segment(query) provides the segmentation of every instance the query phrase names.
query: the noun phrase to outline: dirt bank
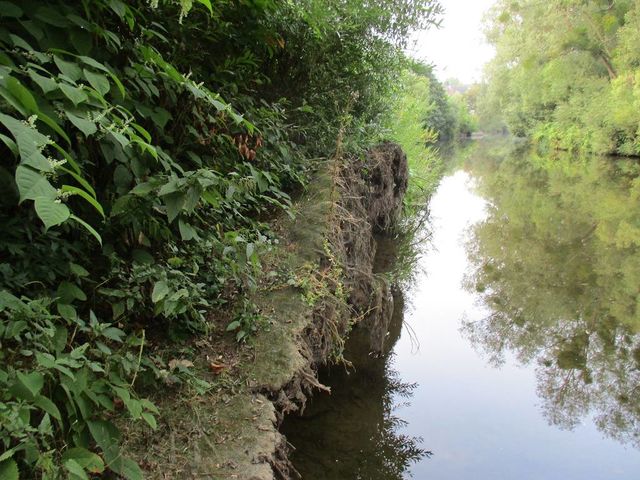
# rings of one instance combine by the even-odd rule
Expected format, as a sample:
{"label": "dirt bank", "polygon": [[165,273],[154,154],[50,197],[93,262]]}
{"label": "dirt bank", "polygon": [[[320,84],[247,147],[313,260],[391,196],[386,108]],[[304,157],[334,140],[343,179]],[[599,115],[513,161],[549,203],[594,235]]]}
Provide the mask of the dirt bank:
{"label": "dirt bank", "polygon": [[400,213],[408,176],[406,157],[397,145],[385,142],[360,157],[339,156],[328,162],[295,207],[295,220],[284,216],[275,222],[274,229],[282,240],[265,264],[265,277],[254,300],[260,308],[264,321],[258,333],[247,345],[239,346],[224,332],[224,311],[212,316],[212,335],[193,347],[189,357],[195,371],[208,375],[216,388],[203,395],[186,388],[171,391],[157,400],[163,411],[157,431],[130,430],[126,447],[134,453],[144,468],[147,478],[170,479],[178,478],[267,480],[297,478],[286,457],[287,442],[277,429],[283,415],[303,409],[307,398],[317,389],[328,390],[317,381],[316,369],[323,364],[342,360],[344,341],[355,322],[364,322],[374,333],[371,348],[382,350],[393,303],[388,284],[372,272],[376,246],[373,234],[389,231]]}

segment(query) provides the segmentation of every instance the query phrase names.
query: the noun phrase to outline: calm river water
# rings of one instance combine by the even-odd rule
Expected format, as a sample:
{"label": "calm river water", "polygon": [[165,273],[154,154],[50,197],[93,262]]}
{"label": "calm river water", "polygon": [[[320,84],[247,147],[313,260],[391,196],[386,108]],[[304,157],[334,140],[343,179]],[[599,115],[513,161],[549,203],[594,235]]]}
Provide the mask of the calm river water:
{"label": "calm river water", "polygon": [[301,418],[287,418],[283,430],[296,449],[292,459],[305,480],[397,479],[478,480],[600,480],[640,478],[640,184],[637,161],[590,158],[578,159],[565,155],[543,156],[517,150],[512,144],[477,144],[458,154],[431,202],[431,242],[420,260],[416,284],[396,296],[396,313],[388,341],[389,353],[379,358],[369,356],[364,332],[355,331],[345,356],[354,362],[355,372],[336,366],[321,379],[333,388],[332,396],[318,394]]}

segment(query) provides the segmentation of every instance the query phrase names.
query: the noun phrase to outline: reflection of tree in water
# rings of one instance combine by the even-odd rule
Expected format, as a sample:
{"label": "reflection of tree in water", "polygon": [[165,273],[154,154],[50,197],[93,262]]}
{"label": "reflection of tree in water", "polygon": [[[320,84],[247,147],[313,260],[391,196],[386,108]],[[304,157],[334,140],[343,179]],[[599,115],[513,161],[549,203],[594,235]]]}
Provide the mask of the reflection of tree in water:
{"label": "reflection of tree in water", "polygon": [[573,159],[563,155],[550,159],[536,156],[512,155],[500,163],[489,154],[474,162],[473,171],[479,192],[489,203],[487,219],[472,228],[467,250],[474,271],[465,279],[467,289],[479,293],[482,303],[492,312],[483,321],[466,323],[464,329],[473,343],[486,351],[494,362],[501,363],[505,351],[513,352],[522,363],[537,361],[538,392],[542,399],[545,415],[551,423],[571,429],[586,417],[594,414],[597,426],[610,437],[640,446],[640,241],[640,185],[637,162],[599,159]]}
{"label": "reflection of tree in water", "polygon": [[332,395],[317,395],[308,406],[304,416],[287,418],[283,430],[287,438],[297,449],[292,456],[294,464],[305,479],[322,480],[354,479],[371,480],[400,480],[404,478],[410,465],[428,454],[420,447],[421,439],[404,435],[398,431],[405,423],[393,413],[398,397],[409,398],[415,385],[403,383],[391,365],[392,356],[390,352],[400,335],[403,308],[401,295],[394,295],[396,307],[384,354],[380,356],[369,355],[369,337],[366,330],[356,328],[352,333],[345,355],[353,364],[355,369],[338,366],[322,374],[321,380],[332,387]]}

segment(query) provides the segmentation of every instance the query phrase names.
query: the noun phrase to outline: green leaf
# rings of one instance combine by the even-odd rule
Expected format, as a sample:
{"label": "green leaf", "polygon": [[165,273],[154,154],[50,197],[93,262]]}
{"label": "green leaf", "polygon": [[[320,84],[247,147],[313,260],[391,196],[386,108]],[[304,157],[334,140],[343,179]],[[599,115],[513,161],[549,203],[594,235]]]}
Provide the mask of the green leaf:
{"label": "green leaf", "polygon": [[157,423],[155,417],[151,414],[146,412],[141,414],[143,420],[154,430],[158,429],[157,428]]}
{"label": "green leaf", "polygon": [[189,224],[185,222],[181,219],[179,219],[179,230],[183,241],[188,241],[194,239],[198,239],[197,231]]}
{"label": "green leaf", "polygon": [[109,465],[112,470],[118,474],[122,476],[127,480],[143,480],[143,473],[139,466],[132,460],[128,458],[124,457],[118,457]]}
{"label": "green leaf", "polygon": [[69,267],[71,272],[75,275],[79,277],[85,277],[89,276],[89,272],[83,267],[82,266],[72,262],[70,262]]}
{"label": "green leaf", "polygon": [[173,222],[183,208],[185,201],[185,195],[181,193],[176,192],[171,194],[165,195],[163,198],[166,206],[168,218],[169,222]]}
{"label": "green leaf", "polygon": [[35,99],[29,90],[21,84],[21,82],[13,77],[10,76],[6,78],[6,87],[8,90],[20,103],[29,113],[37,113],[39,109]]}
{"label": "green leaf", "polygon": [[16,451],[18,449],[15,447],[10,449],[9,449],[4,452],[1,454],[0,455],[0,463],[1,463],[10,458],[11,458]]}
{"label": "green leaf", "polygon": [[49,143],[49,138],[37,131],[35,128],[8,115],[0,114],[0,122],[5,125],[14,137],[16,141],[20,154],[22,163],[33,167],[36,169],[47,172],[53,171],[53,168],[45,157],[41,153],[43,147]]}
{"label": "green leaf", "polygon": [[4,134],[0,134],[0,139],[11,151],[16,157],[19,155],[19,151],[16,143],[11,139],[5,135]]}
{"label": "green leaf", "polygon": [[27,167],[22,166],[18,166],[16,170],[15,180],[20,194],[20,203],[26,200],[33,200],[44,197],[53,200],[57,197],[57,191],[49,182],[46,178],[39,173]]}
{"label": "green leaf", "polygon": [[209,11],[211,15],[213,15],[213,11],[211,1],[209,0],[197,0],[197,1],[206,7]]}
{"label": "green leaf", "polygon": [[67,98],[73,102],[76,106],[88,100],[87,94],[80,88],[69,85],[65,83],[61,83],[60,88]]}
{"label": "green leaf", "polygon": [[105,217],[103,208],[99,202],[85,191],[76,187],[67,185],[63,185],[60,189],[64,192],[72,193],[72,194],[81,196],[84,199],[98,211],[103,218]]}
{"label": "green leaf", "polygon": [[153,303],[157,303],[166,297],[169,293],[169,289],[168,284],[164,281],[159,281],[155,283],[152,293],[152,299]]}
{"label": "green leaf", "polygon": [[71,219],[75,221],[85,228],[90,234],[94,236],[99,243],[101,246],[102,244],[102,239],[99,233],[90,225],[86,222],[80,218],[72,214],[71,213],[70,218]]}
{"label": "green leaf", "polygon": [[9,459],[4,461],[0,463],[0,478],[3,480],[19,480],[19,475],[18,468],[16,463],[13,459]]}
{"label": "green leaf", "polygon": [[86,301],[87,298],[85,293],[74,283],[66,281],[62,281],[59,285],[56,294],[60,299],[62,303],[66,303],[70,304],[75,300]]}
{"label": "green leaf", "polygon": [[37,73],[32,69],[29,69],[29,75],[32,80],[38,85],[45,94],[58,89],[58,83],[52,78],[41,75]]}
{"label": "green leaf", "polygon": [[132,257],[133,261],[142,265],[153,265],[155,262],[154,258],[152,254],[145,250],[139,249],[134,249],[132,252]]}
{"label": "green leaf", "polygon": [[54,418],[60,422],[62,422],[62,418],[59,410],[55,404],[48,398],[44,396],[40,395],[35,399],[34,404]]}
{"label": "green leaf", "polygon": [[72,305],[61,303],[57,303],[57,309],[59,314],[65,319],[69,321],[75,321],[78,317],[77,313],[75,309]]}
{"label": "green leaf", "polygon": [[[0,4],[0,12],[2,17],[11,18],[19,18],[23,15],[23,11],[13,2],[1,1]],[[0,474],[0,478],[3,478]]]}
{"label": "green leaf", "polygon": [[93,134],[97,131],[97,127],[94,122],[85,118],[80,117],[66,110],[66,115],[70,122],[83,133],[87,137]]}
{"label": "green leaf", "polygon": [[70,216],[70,211],[67,206],[49,197],[43,196],[35,197],[35,210],[39,217],[43,221],[46,230],[54,226],[64,223]]}
{"label": "green leaf", "polygon": [[230,322],[226,329],[227,332],[233,331],[237,329],[241,326],[241,322],[238,320],[237,320]]}
{"label": "green leaf", "polygon": [[147,182],[136,185],[129,193],[140,196],[145,196],[152,192],[156,187],[155,185],[150,182]]}
{"label": "green leaf", "polygon": [[64,466],[70,474],[69,478],[72,480],[90,480],[86,473],[82,467],[78,462],[73,459],[67,459],[63,464]]}
{"label": "green leaf", "polygon": [[77,63],[64,60],[57,56],[54,56],[54,61],[56,65],[62,74],[66,76],[70,79],[75,82],[79,80],[82,76],[82,71]]}
{"label": "green leaf", "polygon": [[81,447],[75,447],[66,450],[62,456],[62,461],[65,462],[70,459],[75,461],[83,468],[89,472],[97,474],[104,472],[104,462],[97,454]]}
{"label": "green leaf", "polygon": [[37,372],[33,372],[26,374],[21,372],[17,372],[16,376],[20,384],[24,387],[30,392],[33,397],[37,396],[44,386],[44,374]]}
{"label": "green leaf", "polygon": [[116,85],[121,95],[122,99],[125,99],[126,95],[126,91],[124,86],[118,77],[114,74],[110,72],[109,75],[112,79]]}
{"label": "green leaf", "polygon": [[88,81],[91,86],[103,96],[109,92],[110,88],[110,83],[108,79],[105,75],[98,73],[94,73],[87,69],[83,69],[84,76]]}
{"label": "green leaf", "polygon": [[87,423],[88,428],[91,435],[97,444],[103,451],[105,460],[110,464],[113,461],[119,456],[119,451],[120,433],[116,427],[112,423],[105,420],[88,420]]}
{"label": "green leaf", "polygon": [[117,342],[121,343],[123,338],[127,335],[122,330],[115,327],[107,327],[102,333],[103,336]]}
{"label": "green leaf", "polygon": [[61,136],[67,143],[71,143],[70,139],[66,133],[55,121],[45,114],[38,111],[37,118],[48,126]]}

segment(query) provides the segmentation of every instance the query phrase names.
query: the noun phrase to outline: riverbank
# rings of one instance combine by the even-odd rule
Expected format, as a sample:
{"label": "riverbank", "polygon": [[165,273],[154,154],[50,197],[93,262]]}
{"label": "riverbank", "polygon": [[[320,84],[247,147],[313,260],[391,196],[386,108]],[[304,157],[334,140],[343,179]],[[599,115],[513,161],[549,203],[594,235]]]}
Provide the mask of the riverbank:
{"label": "riverbank", "polygon": [[280,241],[267,258],[258,290],[251,300],[259,307],[261,328],[246,344],[238,344],[231,333],[223,334],[229,318],[222,311],[211,316],[212,331],[209,336],[191,346],[188,357],[175,359],[176,368],[192,369],[216,387],[202,396],[179,389],[154,397],[162,412],[157,431],[125,429],[126,446],[143,468],[147,478],[225,478],[254,479],[295,478],[296,474],[287,460],[287,441],[277,430],[284,415],[304,409],[307,398],[316,390],[329,390],[317,381],[317,367],[328,362],[341,362],[345,339],[354,323],[365,322],[373,328],[385,329],[390,317],[391,298],[387,281],[373,274],[375,248],[374,233],[382,233],[392,228],[402,209],[402,200],[407,188],[408,172],[406,157],[398,146],[385,142],[359,158],[338,156],[327,163],[294,208],[295,219],[283,216],[274,221],[272,227]]}

